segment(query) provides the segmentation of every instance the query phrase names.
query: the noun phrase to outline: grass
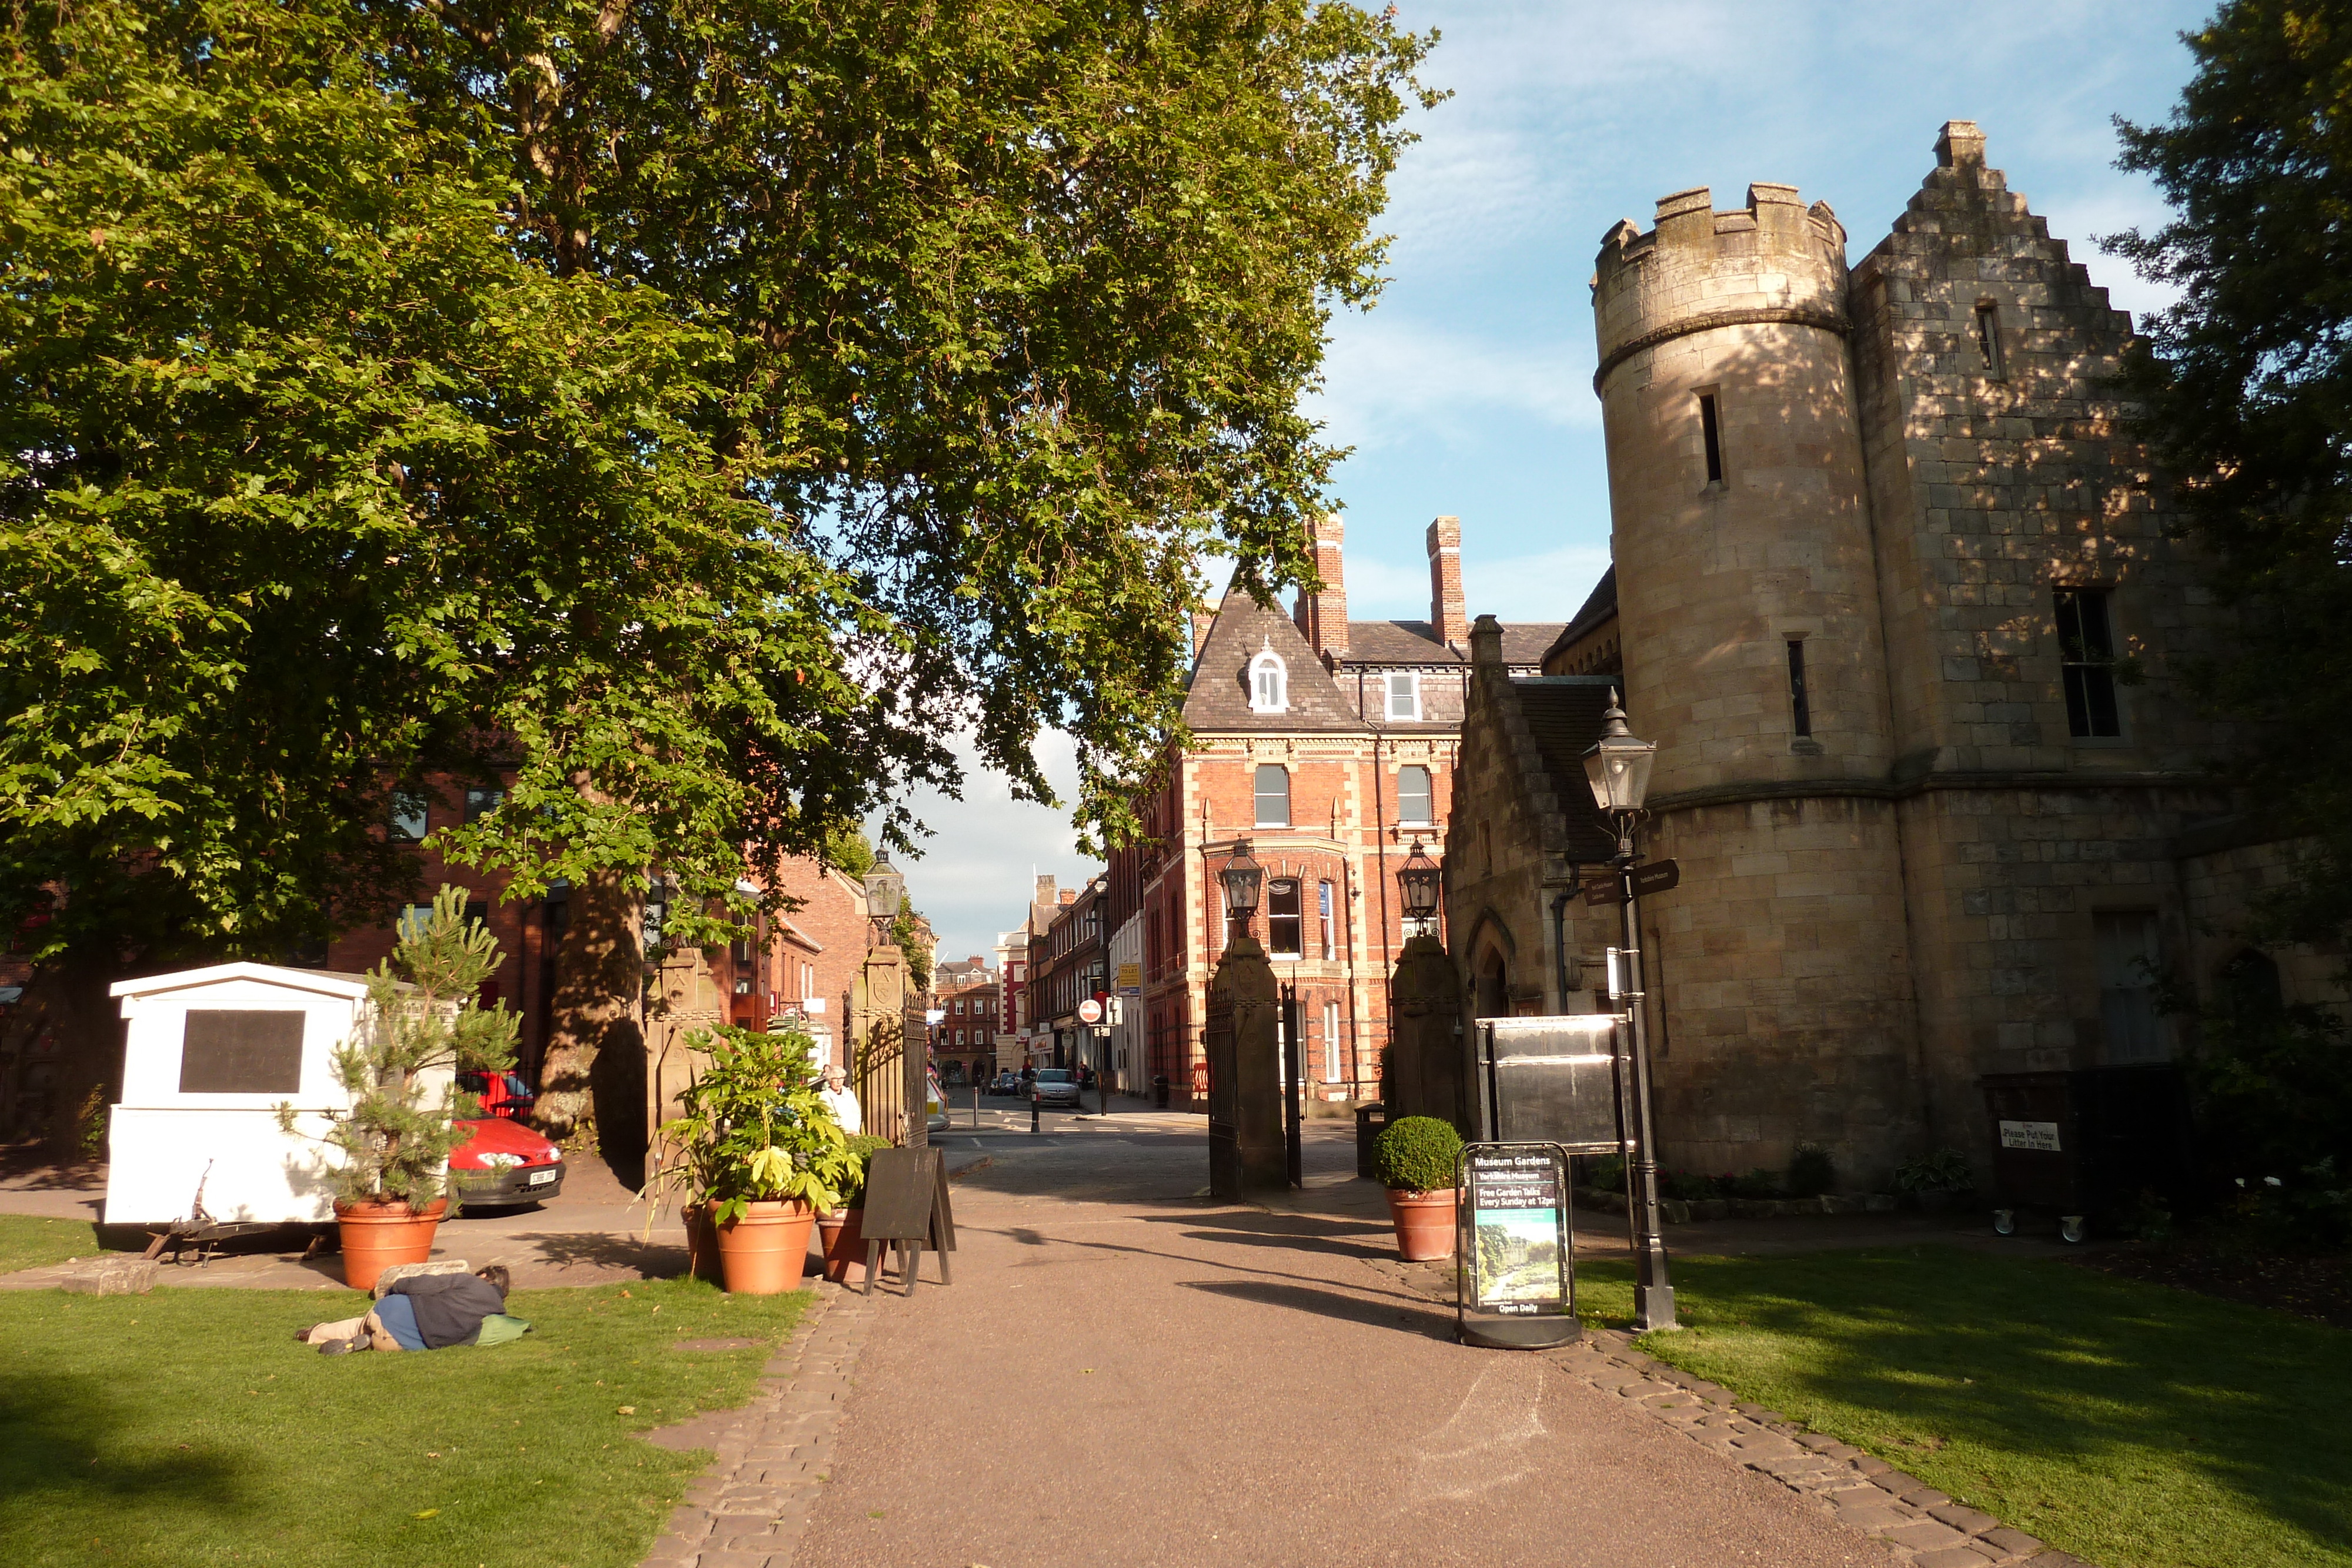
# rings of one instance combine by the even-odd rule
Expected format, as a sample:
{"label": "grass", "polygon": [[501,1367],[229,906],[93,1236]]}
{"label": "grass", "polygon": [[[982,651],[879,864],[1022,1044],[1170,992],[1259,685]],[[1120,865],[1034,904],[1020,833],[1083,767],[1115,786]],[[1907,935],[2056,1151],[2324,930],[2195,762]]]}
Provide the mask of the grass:
{"label": "grass", "polygon": [[[1938,1247],[1787,1256],[1674,1260],[1680,1332],[1646,1335],[1642,1349],[1883,1458],[1969,1504],[2105,1568],[2289,1568],[2352,1565],[2352,1334],[2284,1314],[2103,1274],[2061,1261],[2004,1259]],[[1580,1313],[1622,1322],[1632,1310],[1630,1267],[1599,1263],[1579,1270]]]}
{"label": "grass", "polygon": [[[634,1568],[709,1455],[671,1453],[642,1441],[637,1433],[748,1399],[770,1352],[799,1319],[807,1297],[736,1298],[690,1280],[514,1293],[511,1309],[536,1327],[522,1342],[492,1349],[322,1357],[290,1336],[318,1319],[356,1314],[364,1299],[353,1292],[164,1289],[144,1297],[92,1298],[44,1291],[0,1293],[0,1532],[11,1568],[96,1565],[488,1563],[499,1568]],[[709,1353],[670,1349],[677,1337],[751,1337],[763,1347]]]}
{"label": "grass", "polygon": [[95,1257],[105,1250],[91,1221],[16,1215],[0,1215],[0,1274]]}

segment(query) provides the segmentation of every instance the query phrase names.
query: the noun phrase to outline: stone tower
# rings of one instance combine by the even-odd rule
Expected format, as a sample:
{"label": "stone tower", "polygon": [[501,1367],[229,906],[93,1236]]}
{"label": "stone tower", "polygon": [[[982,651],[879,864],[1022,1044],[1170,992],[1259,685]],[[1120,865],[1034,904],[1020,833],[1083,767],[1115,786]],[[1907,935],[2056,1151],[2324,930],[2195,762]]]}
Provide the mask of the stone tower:
{"label": "stone tower", "polygon": [[1886,654],[1850,334],[1844,230],[1825,204],[1805,207],[1791,186],[1756,183],[1744,209],[1717,213],[1705,188],[1664,197],[1651,233],[1622,222],[1603,239],[1593,286],[1628,710],[1639,733],[1659,744],[1646,852],[1679,861],[1689,896],[1664,895],[1645,908],[1665,1158],[1714,1172],[1784,1166],[1795,1141],[1827,1144],[1845,1168],[1881,1169],[1904,1152],[1918,1116],[1916,1046],[1899,836],[1886,782],[1894,758]]}

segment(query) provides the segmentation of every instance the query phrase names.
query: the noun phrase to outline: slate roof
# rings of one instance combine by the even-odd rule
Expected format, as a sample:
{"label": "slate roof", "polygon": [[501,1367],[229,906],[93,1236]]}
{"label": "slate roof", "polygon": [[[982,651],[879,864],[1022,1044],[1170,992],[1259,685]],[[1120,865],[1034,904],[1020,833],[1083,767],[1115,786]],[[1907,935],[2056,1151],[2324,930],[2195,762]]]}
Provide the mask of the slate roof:
{"label": "slate roof", "polygon": [[[1535,661],[1538,663],[1565,649],[1618,612],[1613,563],[1603,573],[1581,607]],[[1507,628],[1506,662],[1520,662],[1510,657]]]}
{"label": "slate roof", "polygon": [[[1345,662],[1354,664],[1465,664],[1468,656],[1436,641],[1434,624],[1426,621],[1352,621],[1349,622],[1349,648]],[[1561,632],[1559,623],[1503,623],[1503,656],[1507,664],[1538,665],[1546,650]]]}
{"label": "slate roof", "polygon": [[[1274,733],[1312,731],[1369,733],[1291,618],[1276,606],[1259,606],[1245,591],[1228,591],[1194,669],[1182,716],[1194,731],[1254,731]],[[1288,712],[1262,714],[1251,711],[1247,667],[1251,659],[1269,645],[1286,665]]]}
{"label": "slate roof", "polygon": [[1590,862],[1610,858],[1615,852],[1616,834],[1593,801],[1581,758],[1601,736],[1612,691],[1617,683],[1613,677],[1514,677],[1510,685],[1553,791],[1566,818],[1570,858]]}

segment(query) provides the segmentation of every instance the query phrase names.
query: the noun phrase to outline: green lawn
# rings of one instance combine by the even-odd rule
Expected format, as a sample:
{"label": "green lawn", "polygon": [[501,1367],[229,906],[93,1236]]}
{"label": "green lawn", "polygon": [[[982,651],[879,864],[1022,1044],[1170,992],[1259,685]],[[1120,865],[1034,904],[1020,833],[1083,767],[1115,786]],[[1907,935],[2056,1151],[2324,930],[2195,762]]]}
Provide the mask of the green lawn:
{"label": "green lawn", "polygon": [[770,1351],[677,1352],[677,1337],[743,1337],[781,1343],[804,1309],[808,1297],[736,1298],[690,1280],[514,1293],[513,1312],[535,1323],[534,1334],[498,1349],[322,1357],[290,1336],[315,1320],[358,1312],[359,1294],[164,1288],[144,1297],[90,1298],[53,1291],[0,1292],[0,1535],[10,1568],[75,1564],[488,1564],[495,1568],[634,1568],[707,1456],[669,1454],[635,1434],[749,1398]]}
{"label": "green lawn", "polygon": [[[1672,1265],[1682,1332],[1649,1335],[1641,1343],[1650,1354],[1884,1458],[1960,1500],[2105,1568],[2297,1568],[2352,1564],[2352,1334],[2293,1317],[2091,1271],[2062,1261],[2010,1260],[1946,1248],[1923,1248],[1746,1259],[1676,1259]],[[1580,1270],[1580,1312],[1622,1322],[1632,1307],[1629,1267],[1599,1263]]]}
{"label": "green lawn", "polygon": [[0,1274],[64,1262],[69,1260],[94,1258],[105,1249],[97,1238],[95,1225],[85,1220],[0,1214]]}

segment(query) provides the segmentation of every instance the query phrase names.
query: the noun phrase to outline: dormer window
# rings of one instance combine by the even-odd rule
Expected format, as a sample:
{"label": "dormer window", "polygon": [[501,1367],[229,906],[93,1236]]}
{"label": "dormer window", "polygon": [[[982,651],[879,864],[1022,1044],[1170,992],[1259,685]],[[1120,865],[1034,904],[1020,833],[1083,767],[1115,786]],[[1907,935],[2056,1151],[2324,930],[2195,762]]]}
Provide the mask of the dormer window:
{"label": "dormer window", "polygon": [[1385,677],[1385,718],[1391,721],[1418,721],[1422,716],[1419,675],[1410,673],[1390,673]]}
{"label": "dormer window", "polygon": [[1280,714],[1287,711],[1286,666],[1281,657],[1271,650],[1269,643],[1250,663],[1251,711],[1257,713]]}

